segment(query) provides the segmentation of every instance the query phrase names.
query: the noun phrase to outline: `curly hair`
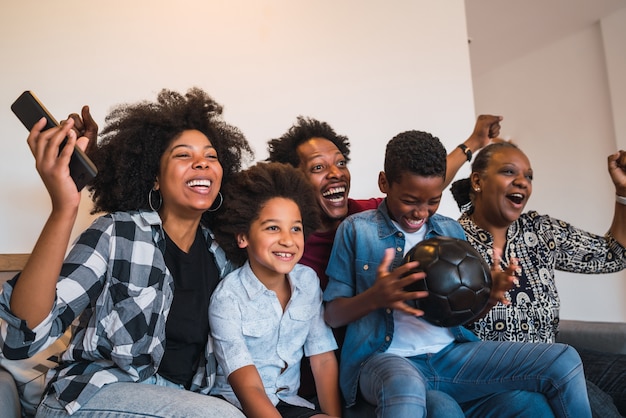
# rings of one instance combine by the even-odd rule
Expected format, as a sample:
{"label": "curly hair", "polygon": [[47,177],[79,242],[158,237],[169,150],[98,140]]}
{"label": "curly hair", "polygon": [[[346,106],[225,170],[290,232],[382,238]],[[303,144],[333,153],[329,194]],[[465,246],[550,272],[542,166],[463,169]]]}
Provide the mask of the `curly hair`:
{"label": "curly hair", "polygon": [[237,265],[243,264],[247,258],[247,251],[238,247],[236,237],[239,233],[248,233],[251,225],[259,216],[260,211],[270,199],[279,197],[289,199],[296,203],[301,213],[305,237],[319,227],[319,212],[314,190],[302,172],[290,165],[276,162],[260,162],[255,165],[234,175],[229,188],[225,190],[223,208],[217,216],[214,231],[216,240],[226,253],[228,258]]}
{"label": "curly hair", "polygon": [[438,176],[445,178],[446,168],[446,152],[445,148],[438,138],[433,136],[429,133],[421,131],[412,130],[400,133],[389,141],[386,147],[384,166],[385,174],[389,183],[395,182],[399,182],[403,173],[408,171],[414,174],[427,177]]}
{"label": "curly hair", "polygon": [[[517,145],[508,141],[501,141],[492,143],[483,148],[476,156],[471,167],[471,173],[475,172],[481,174],[485,172],[493,157],[496,153],[505,148],[520,150]],[[474,197],[474,192],[471,186],[470,177],[455,181],[451,184],[450,189],[460,211],[471,213],[473,212],[473,206],[472,202]]]}
{"label": "curly hair", "polygon": [[279,138],[268,141],[268,148],[269,156],[266,161],[288,163],[297,168],[300,163],[300,159],[297,153],[297,147],[301,144],[313,138],[323,138],[328,140],[335,144],[346,160],[349,163],[350,144],[347,136],[338,135],[327,122],[322,122],[312,118],[306,118],[302,116],[298,116],[297,123],[290,127],[288,131]]}
{"label": "curly hair", "polygon": [[223,170],[222,186],[226,185],[233,174],[241,169],[244,160],[253,158],[253,152],[249,144],[239,129],[222,121],[222,106],[200,88],[190,88],[185,95],[164,88],[158,95],[156,102],[143,101],[135,104],[124,104],[116,106],[105,119],[105,125],[97,146],[90,155],[98,169],[98,174],[89,187],[94,204],[92,213],[149,209],[148,195],[153,186],[160,167],[160,158],[170,143],[185,130],[198,130],[207,136],[217,151]]}

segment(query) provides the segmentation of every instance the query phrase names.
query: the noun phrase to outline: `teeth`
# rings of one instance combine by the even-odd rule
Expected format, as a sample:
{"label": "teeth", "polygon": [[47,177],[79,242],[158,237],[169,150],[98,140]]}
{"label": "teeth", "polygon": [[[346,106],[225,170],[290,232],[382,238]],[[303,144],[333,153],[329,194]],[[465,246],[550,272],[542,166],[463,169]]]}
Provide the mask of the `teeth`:
{"label": "teeth", "polygon": [[279,252],[275,253],[278,256],[283,258],[287,258],[292,256],[292,254],[290,253],[277,253]]}
{"label": "teeth", "polygon": [[206,179],[202,180],[192,180],[188,182],[187,181],[187,185],[191,187],[198,186],[210,187],[211,185],[211,181]]}
{"label": "teeth", "polygon": [[512,193],[512,194],[507,195],[508,199],[517,204],[521,204],[523,202],[524,198],[524,196],[520,193]]}
{"label": "teeth", "polygon": [[346,190],[344,186],[340,186],[342,187],[337,187],[331,188],[326,191],[322,194],[324,197],[329,196],[335,194],[341,193],[345,193]]}

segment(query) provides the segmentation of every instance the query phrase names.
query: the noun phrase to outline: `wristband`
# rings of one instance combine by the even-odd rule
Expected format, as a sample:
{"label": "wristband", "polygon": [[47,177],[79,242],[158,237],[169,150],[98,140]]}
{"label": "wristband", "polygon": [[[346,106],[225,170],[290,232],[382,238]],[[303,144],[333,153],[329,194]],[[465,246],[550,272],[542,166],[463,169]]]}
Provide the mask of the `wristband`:
{"label": "wristband", "polygon": [[616,195],[616,202],[622,205],[626,205],[626,197],[624,196]]}
{"label": "wristband", "polygon": [[[467,161],[470,162],[472,158],[472,151],[463,143],[456,146],[464,152],[467,158]],[[626,204],[625,202],[624,204]]]}

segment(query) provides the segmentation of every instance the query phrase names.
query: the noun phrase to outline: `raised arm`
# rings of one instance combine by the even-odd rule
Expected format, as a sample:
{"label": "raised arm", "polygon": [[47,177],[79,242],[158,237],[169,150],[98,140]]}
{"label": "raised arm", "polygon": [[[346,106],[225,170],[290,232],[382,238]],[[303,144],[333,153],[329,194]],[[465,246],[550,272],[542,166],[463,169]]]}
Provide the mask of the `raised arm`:
{"label": "raised arm", "polygon": [[[76,134],[72,131],[74,120],[64,121],[61,126],[41,132],[46,120],[42,118],[31,130],[27,142],[35,158],[37,170],[51,198],[52,210],[24,268],[12,291],[10,307],[14,315],[26,321],[30,329],[34,329],[50,312],[56,295],[56,285],[78,211],[81,195],[69,173],[69,161],[77,140]],[[68,139],[66,146],[59,152],[59,145],[67,135]],[[82,149],[86,146],[87,138],[81,138]]]}
{"label": "raised arm", "polygon": [[616,200],[613,220],[610,229],[612,235],[622,246],[626,247],[626,151],[621,150],[608,157],[608,171],[615,186]]}
{"label": "raised arm", "polygon": [[[472,155],[489,143],[491,139],[495,138],[499,135],[500,129],[500,122],[503,118],[501,116],[487,115],[480,115],[477,119],[473,132],[462,144],[454,148],[447,156],[447,167],[444,188],[450,184],[458,171],[468,160],[468,155]],[[465,150],[461,149],[464,145]]]}
{"label": "raised arm", "polygon": [[423,315],[423,311],[410,307],[405,301],[428,296],[426,292],[419,291],[413,292],[406,292],[403,288],[411,283],[425,278],[425,273],[413,273],[405,277],[403,276],[419,265],[418,261],[404,264],[392,271],[388,270],[393,260],[395,249],[391,248],[386,250],[382,261],[378,268],[376,281],[373,286],[363,292],[352,297],[340,297],[327,303],[325,309],[325,321],[334,328],[346,325],[359,319],[377,309],[386,308],[397,309],[413,315],[419,316]]}

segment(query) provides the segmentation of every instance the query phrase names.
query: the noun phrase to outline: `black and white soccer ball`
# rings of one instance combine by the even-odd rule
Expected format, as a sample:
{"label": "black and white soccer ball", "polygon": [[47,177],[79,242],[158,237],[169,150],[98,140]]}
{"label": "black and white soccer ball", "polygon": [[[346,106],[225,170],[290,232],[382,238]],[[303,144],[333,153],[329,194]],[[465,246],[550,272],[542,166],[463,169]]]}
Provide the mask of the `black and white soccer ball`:
{"label": "black and white soccer ball", "polygon": [[435,237],[420,242],[405,254],[403,263],[411,261],[419,261],[419,266],[408,274],[418,271],[426,272],[426,279],[418,280],[404,289],[409,291],[425,290],[429,292],[428,297],[416,299],[412,302],[415,307],[424,311],[423,318],[434,325],[448,327],[465,324],[477,318],[488,302],[490,295],[492,283],[490,268],[481,256],[467,241],[449,237]]}

